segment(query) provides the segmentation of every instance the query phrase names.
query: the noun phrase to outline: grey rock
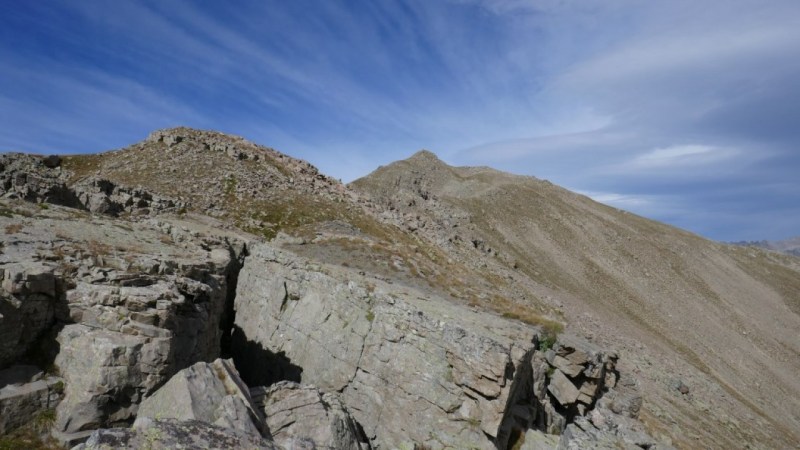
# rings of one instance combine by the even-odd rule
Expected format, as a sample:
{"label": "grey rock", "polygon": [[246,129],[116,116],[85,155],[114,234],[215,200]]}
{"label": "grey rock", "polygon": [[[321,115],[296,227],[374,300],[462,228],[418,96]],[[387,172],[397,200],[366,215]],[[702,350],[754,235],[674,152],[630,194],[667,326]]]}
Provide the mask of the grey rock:
{"label": "grey rock", "polygon": [[552,364],[562,372],[572,378],[576,377],[578,375],[585,370],[583,365],[573,363],[572,361],[561,356],[555,356],[553,360]]}
{"label": "grey rock", "polygon": [[92,432],[85,443],[75,446],[72,450],[100,450],[123,449],[136,450],[140,449],[159,450],[185,449],[190,450],[211,449],[215,450],[236,449],[261,450],[280,450],[269,439],[231,429],[194,420],[182,421],[174,419],[165,419],[161,420],[143,419],[130,428],[103,429]]}
{"label": "grey rock", "polygon": [[0,368],[5,367],[17,360],[29,350],[31,346],[41,334],[54,323],[56,288],[54,268],[38,262],[23,261],[19,263],[0,265],[0,278],[2,285],[0,292]]}
{"label": "grey rock", "polygon": [[[362,278],[355,272],[329,266],[321,267],[263,244],[253,248],[240,274],[236,300],[236,327],[239,337],[237,360],[243,361],[242,372],[250,384],[266,384],[288,376],[330,392],[342,392],[342,400],[372,442],[391,448],[415,442],[435,446],[495,448],[494,440],[503,445],[508,436],[508,406],[518,404],[516,396],[525,397],[529,405],[533,396],[529,387],[531,374],[530,361],[533,353],[536,329],[492,315],[477,314],[438,298]],[[255,362],[257,356],[264,358],[262,363],[246,367],[247,361]],[[275,379],[257,379],[272,370]]]}
{"label": "grey rock", "polygon": [[574,403],[578,399],[580,392],[570,380],[559,370],[554,370],[547,388],[548,390],[562,406],[568,406]]}
{"label": "grey rock", "polygon": [[559,436],[550,434],[546,434],[540,431],[530,429],[524,435],[524,441],[519,448],[519,450],[554,450],[557,446],[559,442]]}
{"label": "grey rock", "polygon": [[369,444],[362,441],[360,428],[336,395],[323,393],[312,386],[303,386],[293,382],[283,381],[272,386],[264,393],[263,406],[268,425],[275,442],[285,448],[297,448],[303,445],[312,445],[311,448],[324,449],[359,450],[369,448]]}
{"label": "grey rock", "polygon": [[218,359],[211,363],[200,362],[180,371],[154,393],[143,400],[139,408],[136,424],[145,418],[160,419],[197,420],[235,429],[244,433],[259,435],[266,432],[261,414],[249,396],[249,390],[239,377],[238,373],[230,360]]}
{"label": "grey rock", "polygon": [[31,422],[37,415],[55,407],[59,402],[63,394],[64,381],[58,377],[45,375],[41,370],[33,366],[13,366],[0,372],[0,436]]}
{"label": "grey rock", "polygon": [[631,418],[638,418],[643,401],[642,396],[634,386],[621,383],[611,390],[597,401],[597,408],[610,410],[615,414]]}
{"label": "grey rock", "polygon": [[[663,449],[671,448],[670,446],[658,443],[650,436],[646,432],[641,422],[628,417],[620,416],[608,410],[597,410],[593,412],[593,418],[591,422],[583,417],[579,417],[575,422],[567,426],[560,440],[557,448],[561,450],[598,449],[625,449],[636,450],[644,448]],[[604,419],[598,420],[595,416],[602,415]],[[595,423],[601,424],[599,427]]]}
{"label": "grey rock", "polygon": [[[178,371],[196,362],[213,360],[219,355],[221,338],[220,321],[224,313],[227,292],[226,279],[230,259],[221,259],[221,254],[215,253],[213,259],[204,261],[180,260],[171,262],[175,267],[154,279],[146,279],[143,286],[121,286],[117,284],[92,284],[80,282],[66,293],[69,320],[80,323],[65,326],[57,336],[60,350],[55,361],[66,381],[66,399],[59,405],[55,431],[59,438],[133,418],[142,398],[149,395]],[[107,282],[127,282],[133,279],[109,273]],[[169,264],[163,262],[159,268],[169,268]]]}

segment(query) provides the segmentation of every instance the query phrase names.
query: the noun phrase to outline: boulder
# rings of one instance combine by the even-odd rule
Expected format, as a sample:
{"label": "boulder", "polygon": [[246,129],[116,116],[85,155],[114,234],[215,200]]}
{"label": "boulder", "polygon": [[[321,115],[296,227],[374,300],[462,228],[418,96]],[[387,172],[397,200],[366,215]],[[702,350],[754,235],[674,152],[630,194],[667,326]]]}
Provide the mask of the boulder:
{"label": "boulder", "polygon": [[548,390],[562,406],[568,406],[574,403],[578,398],[581,392],[575,386],[560,370],[556,369],[553,373],[547,388]]}
{"label": "boulder", "polygon": [[607,393],[597,401],[597,408],[609,410],[615,414],[630,418],[638,418],[643,401],[642,396],[638,390],[635,381],[628,377],[622,379],[618,385]]}
{"label": "boulder", "polygon": [[312,386],[304,386],[297,383],[284,381],[276,384],[267,389],[263,397],[263,410],[275,443],[288,449],[307,445],[320,449],[326,448],[346,450],[360,450],[369,448],[360,426],[351,416],[337,395],[323,393]]}
{"label": "boulder", "polygon": [[38,367],[19,365],[0,371],[0,436],[31,422],[37,415],[55,407],[63,395],[64,381],[59,377],[45,375]]}
{"label": "boulder", "polygon": [[574,363],[570,360],[560,356],[556,355],[553,360],[553,365],[557,368],[563,373],[573,378],[580,374],[585,369],[582,365]]}
{"label": "boulder", "polygon": [[194,420],[182,421],[175,419],[141,419],[131,428],[102,429],[92,432],[85,443],[76,446],[71,450],[143,449],[154,450],[193,449],[237,449],[260,450],[280,450],[269,439],[232,429]]}
{"label": "boulder", "polygon": [[448,446],[458,448],[504,448],[510,432],[512,405],[533,405],[531,358],[536,346],[537,328],[489,314],[474,312],[431,295],[361,277],[356,271],[330,266],[321,267],[290,253],[277,250],[265,244],[253,247],[240,273],[235,306],[236,310],[234,350],[245,380],[252,385],[269,384],[283,379],[312,384],[327,392],[341,392],[342,401],[373,443],[389,448],[422,444],[437,448]]}
{"label": "boulder", "polygon": [[62,161],[61,160],[60,156],[56,155],[49,155],[47,156],[42,158],[42,164],[46,167],[50,169],[52,169],[56,168],[60,166]]}
{"label": "boulder", "polygon": [[233,361],[218,359],[211,363],[200,362],[180,371],[154,393],[142,401],[138,412],[137,423],[145,418],[158,419],[197,420],[255,435],[267,434],[261,413],[251,400],[247,386],[243,383],[232,362]]}
{"label": "boulder", "polygon": [[657,442],[646,432],[641,422],[627,417],[617,415],[605,409],[601,426],[597,426],[583,416],[567,426],[558,443],[557,450],[614,450],[621,449],[638,450],[642,449],[663,450],[674,449],[670,445]]}

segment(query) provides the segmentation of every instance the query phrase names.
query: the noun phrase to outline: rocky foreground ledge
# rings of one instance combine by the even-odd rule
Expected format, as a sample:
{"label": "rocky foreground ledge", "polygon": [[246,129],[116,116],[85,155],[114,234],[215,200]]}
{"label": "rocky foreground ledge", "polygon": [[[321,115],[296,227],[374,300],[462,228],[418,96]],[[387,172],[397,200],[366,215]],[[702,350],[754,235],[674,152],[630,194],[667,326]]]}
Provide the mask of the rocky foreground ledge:
{"label": "rocky foreground ledge", "polygon": [[92,182],[85,188],[67,184],[56,162],[23,155],[4,159],[0,171],[0,243],[0,435],[37,423],[36,432],[51,434],[62,446],[80,448],[258,448],[415,449],[664,448],[647,435],[637,418],[641,402],[633,379],[617,370],[617,355],[575,337],[561,336],[555,342],[536,327],[467,307],[414,288],[381,281],[354,269],[314,262],[232,230],[209,217],[166,214],[180,203],[137,189]]}

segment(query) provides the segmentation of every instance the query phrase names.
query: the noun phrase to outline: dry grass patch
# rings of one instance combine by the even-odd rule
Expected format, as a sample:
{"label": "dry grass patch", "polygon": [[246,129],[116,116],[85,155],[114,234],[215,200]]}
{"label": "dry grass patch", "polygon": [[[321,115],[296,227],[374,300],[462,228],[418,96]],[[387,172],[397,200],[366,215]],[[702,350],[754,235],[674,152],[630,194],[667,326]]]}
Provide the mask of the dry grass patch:
{"label": "dry grass patch", "polygon": [[6,234],[15,234],[20,232],[24,227],[24,225],[20,223],[13,223],[15,224],[10,224],[5,227],[5,230]]}

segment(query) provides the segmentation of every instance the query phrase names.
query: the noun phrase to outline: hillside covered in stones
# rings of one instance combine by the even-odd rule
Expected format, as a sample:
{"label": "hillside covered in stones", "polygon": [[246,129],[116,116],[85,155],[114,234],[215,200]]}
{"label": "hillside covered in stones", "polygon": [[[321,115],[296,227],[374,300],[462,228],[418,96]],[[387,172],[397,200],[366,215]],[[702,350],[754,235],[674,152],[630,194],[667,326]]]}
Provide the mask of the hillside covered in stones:
{"label": "hillside covered in stones", "polygon": [[103,154],[66,156],[0,155],[0,404],[0,446],[48,448],[341,448],[345,449],[734,448],[792,448],[800,442],[798,405],[800,264],[796,258],[755,249],[722,245],[600,204],[537,179],[510,175],[485,168],[453,168],[428,151],[382,168],[347,187],[306,163],[239,138],[214,132],[177,128],[153,132],[144,142]]}

